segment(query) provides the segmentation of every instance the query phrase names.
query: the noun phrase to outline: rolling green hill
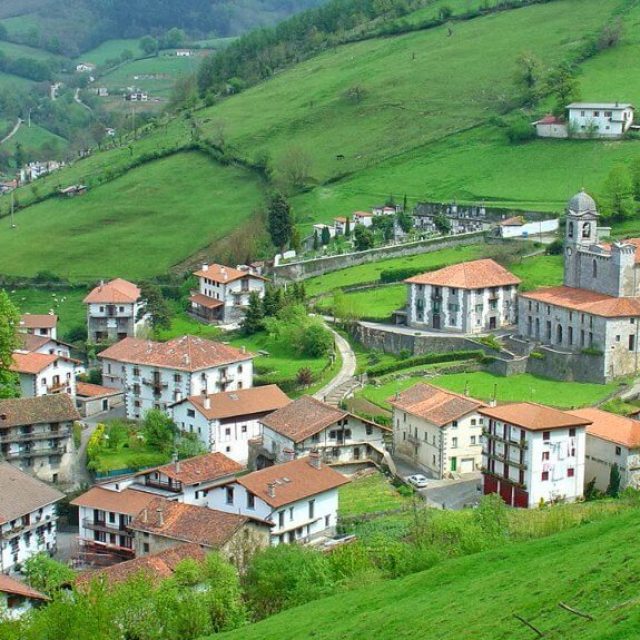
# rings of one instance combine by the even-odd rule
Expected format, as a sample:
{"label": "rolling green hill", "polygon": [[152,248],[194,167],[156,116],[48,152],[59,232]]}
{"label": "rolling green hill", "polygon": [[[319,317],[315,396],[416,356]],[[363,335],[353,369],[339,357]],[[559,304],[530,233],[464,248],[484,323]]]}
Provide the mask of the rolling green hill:
{"label": "rolling green hill", "polygon": [[[532,50],[546,69],[576,55],[616,16],[623,16],[624,30],[618,47],[595,54],[579,67],[583,98],[634,100],[640,89],[627,80],[640,63],[635,53],[640,44],[640,9],[637,0],[555,0],[400,35],[374,38],[335,47],[274,75],[268,80],[206,108],[193,111],[191,123],[183,116],[168,120],[120,148],[94,154],[58,175],[38,181],[40,195],[56,187],[59,182],[98,184],[106,199],[111,187],[103,183],[145,154],[188,145],[195,126],[201,139],[219,144],[222,137],[226,154],[251,161],[266,153],[277,180],[294,158],[305,158],[309,188],[291,199],[300,225],[305,233],[312,223],[370,206],[391,194],[408,196],[411,204],[420,199],[470,201],[559,212],[570,195],[582,186],[597,194],[610,167],[640,155],[640,141],[607,142],[590,140],[548,141],[511,145],[497,120],[514,113],[516,90],[513,78],[518,54]],[[21,210],[18,215],[31,219],[62,206],[50,203]],[[26,262],[9,251],[5,260],[0,259],[0,273],[10,264],[15,273]],[[201,236],[183,237],[181,245],[188,256],[202,246]],[[68,217],[58,215],[55,233],[66,234]],[[129,80],[127,65],[117,72],[117,82]],[[33,199],[29,191],[18,194],[23,207]],[[435,12],[442,2],[415,13]],[[39,268],[59,268],[58,264],[41,264]],[[160,202],[158,215],[168,215]]]}
{"label": "rolling green hill", "polygon": [[[427,571],[404,578],[372,585],[310,603],[233,632],[214,636],[220,640],[298,640],[309,638],[316,640],[460,640],[531,640],[538,635],[514,616],[520,616],[533,625],[550,640],[574,638],[582,640],[619,640],[637,637],[640,620],[640,602],[637,585],[640,560],[636,542],[638,512],[635,510],[544,539],[507,545],[500,549],[445,562]],[[559,602],[594,617],[590,620],[560,608]]]}

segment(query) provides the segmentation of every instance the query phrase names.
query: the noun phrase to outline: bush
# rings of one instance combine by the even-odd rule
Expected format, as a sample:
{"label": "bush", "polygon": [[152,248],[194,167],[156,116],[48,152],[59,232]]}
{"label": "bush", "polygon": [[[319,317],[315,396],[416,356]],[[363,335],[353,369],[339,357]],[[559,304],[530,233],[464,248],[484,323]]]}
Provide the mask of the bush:
{"label": "bush", "polygon": [[562,255],[564,246],[562,239],[556,239],[547,246],[545,252],[548,255]]}
{"label": "bush", "polygon": [[379,277],[381,283],[393,283],[398,282],[422,273],[434,271],[442,268],[447,265],[441,264],[443,265],[435,265],[428,268],[406,267],[382,270]]}
{"label": "bush", "polygon": [[536,138],[536,131],[527,118],[521,117],[511,122],[507,128],[506,132],[508,140],[513,144],[519,144]]}
{"label": "bush", "polygon": [[464,360],[473,358],[478,360],[485,356],[481,350],[470,350],[468,351],[455,351],[444,353],[433,353],[416,356],[396,362],[386,363],[368,368],[366,372],[369,377],[378,377],[390,373],[414,366]]}

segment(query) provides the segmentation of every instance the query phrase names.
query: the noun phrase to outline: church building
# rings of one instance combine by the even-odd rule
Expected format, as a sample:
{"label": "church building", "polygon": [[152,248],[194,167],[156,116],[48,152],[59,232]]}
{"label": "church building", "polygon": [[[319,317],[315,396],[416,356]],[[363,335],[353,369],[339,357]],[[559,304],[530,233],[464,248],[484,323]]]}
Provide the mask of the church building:
{"label": "church building", "polygon": [[522,337],[561,353],[591,355],[591,365],[599,369],[597,377],[604,380],[638,372],[638,331],[640,320],[640,238],[609,242],[600,239],[606,230],[598,227],[598,214],[595,201],[583,190],[569,201],[566,222],[564,249],[564,280],[562,286],[544,288],[519,294],[518,332]]}

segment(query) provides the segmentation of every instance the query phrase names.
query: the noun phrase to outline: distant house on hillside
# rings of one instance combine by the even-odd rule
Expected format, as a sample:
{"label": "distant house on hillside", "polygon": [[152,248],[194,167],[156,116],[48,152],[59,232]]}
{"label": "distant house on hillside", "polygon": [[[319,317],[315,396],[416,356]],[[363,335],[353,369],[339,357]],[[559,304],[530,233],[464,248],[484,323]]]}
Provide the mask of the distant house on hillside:
{"label": "distant house on hillside", "polygon": [[109,92],[107,87],[99,87],[95,89],[95,92],[98,97],[107,97],[109,96]]}
{"label": "distant house on hillside", "polygon": [[566,122],[564,118],[560,118],[550,114],[532,123],[536,128],[537,136],[543,138],[568,138],[568,132]]}
{"label": "distant house on hillside", "polygon": [[134,91],[136,92],[131,92],[125,95],[125,100],[132,102],[147,102],[149,99],[148,93],[140,91]]}
{"label": "distant house on hillside", "polygon": [[176,56],[179,57],[191,57],[193,53],[191,50],[187,49],[180,49],[176,50]]}
{"label": "distant house on hillside", "polygon": [[632,125],[634,117],[634,107],[629,103],[598,103],[576,102],[566,106],[567,118],[548,115],[534,123],[538,137],[555,138],[582,137],[607,138],[621,138]]}
{"label": "distant house on hillside", "polygon": [[531,221],[527,222],[523,216],[514,216],[503,220],[498,224],[497,231],[498,235],[503,238],[525,237],[549,233],[553,233],[559,229],[559,218],[545,220]]}
{"label": "distant house on hillside", "polygon": [[79,63],[76,67],[76,72],[82,73],[89,72],[95,70],[96,66],[95,64],[88,62],[81,62],[83,63]]}
{"label": "distant house on hillside", "polygon": [[86,185],[79,184],[75,184],[64,188],[60,188],[58,191],[61,196],[66,197],[72,197],[86,193],[87,189]]}

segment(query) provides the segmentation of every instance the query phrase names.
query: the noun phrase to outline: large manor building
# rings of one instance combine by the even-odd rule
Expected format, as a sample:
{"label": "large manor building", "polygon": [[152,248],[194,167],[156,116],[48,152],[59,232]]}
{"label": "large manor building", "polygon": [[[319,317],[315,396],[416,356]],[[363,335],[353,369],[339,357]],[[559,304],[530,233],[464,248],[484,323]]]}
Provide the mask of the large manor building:
{"label": "large manor building", "polygon": [[518,333],[529,341],[543,345],[550,351],[590,357],[589,367],[603,380],[637,372],[639,363],[638,336],[640,320],[640,238],[608,242],[602,239],[604,230],[598,227],[598,214],[595,201],[583,190],[569,201],[566,222],[564,250],[564,285],[520,293],[519,298]]}

